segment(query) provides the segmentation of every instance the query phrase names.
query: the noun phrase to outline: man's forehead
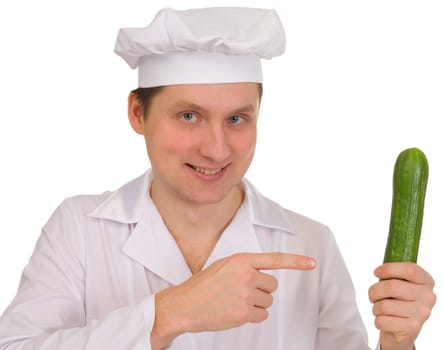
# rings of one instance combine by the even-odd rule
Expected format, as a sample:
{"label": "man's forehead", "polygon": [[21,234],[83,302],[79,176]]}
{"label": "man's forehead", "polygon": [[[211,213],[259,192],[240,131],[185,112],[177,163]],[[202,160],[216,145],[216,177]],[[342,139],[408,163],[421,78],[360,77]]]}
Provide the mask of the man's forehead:
{"label": "man's forehead", "polygon": [[258,111],[260,100],[260,92],[257,84],[244,83],[239,84],[209,84],[177,85],[167,86],[163,88],[160,94],[164,97],[159,99],[162,104],[166,104],[172,109],[183,109],[208,111],[213,110],[221,110],[235,112],[254,113]]}
{"label": "man's forehead", "polygon": [[261,84],[257,83],[244,83],[239,83],[195,84],[182,84],[163,86],[162,91],[167,95],[178,95],[178,97],[194,96],[217,95],[229,96],[232,95],[235,97],[256,97],[261,90]]}

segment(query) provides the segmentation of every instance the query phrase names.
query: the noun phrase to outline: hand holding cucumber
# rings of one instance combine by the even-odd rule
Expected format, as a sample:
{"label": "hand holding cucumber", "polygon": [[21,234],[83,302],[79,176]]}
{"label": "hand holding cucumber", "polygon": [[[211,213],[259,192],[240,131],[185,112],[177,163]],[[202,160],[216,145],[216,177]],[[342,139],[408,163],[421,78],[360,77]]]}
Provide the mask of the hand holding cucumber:
{"label": "hand holding cucumber", "polygon": [[369,289],[370,302],[374,303],[373,310],[375,317],[375,325],[380,331],[380,342],[382,350],[404,349],[414,349],[414,342],[418,335],[423,324],[429,317],[437,296],[433,292],[434,283],[433,279],[426,271],[416,264],[421,233],[424,205],[428,176],[428,162],[423,152],[416,148],[409,148],[400,153],[395,164],[393,176],[393,196],[389,231],[384,258],[384,264],[375,270],[375,274],[380,280]]}

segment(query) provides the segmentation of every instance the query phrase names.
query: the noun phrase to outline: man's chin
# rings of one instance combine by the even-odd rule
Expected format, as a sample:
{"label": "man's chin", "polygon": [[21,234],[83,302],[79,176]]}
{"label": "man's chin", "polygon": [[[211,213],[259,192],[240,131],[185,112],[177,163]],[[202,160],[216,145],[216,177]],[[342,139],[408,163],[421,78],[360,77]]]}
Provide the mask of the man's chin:
{"label": "man's chin", "polygon": [[241,186],[233,188],[229,191],[220,190],[216,191],[214,189],[211,191],[197,191],[192,194],[188,194],[188,203],[197,206],[206,206],[204,205],[215,206],[221,204],[225,201],[233,201],[233,205],[238,205],[239,200],[243,198],[243,191]]}

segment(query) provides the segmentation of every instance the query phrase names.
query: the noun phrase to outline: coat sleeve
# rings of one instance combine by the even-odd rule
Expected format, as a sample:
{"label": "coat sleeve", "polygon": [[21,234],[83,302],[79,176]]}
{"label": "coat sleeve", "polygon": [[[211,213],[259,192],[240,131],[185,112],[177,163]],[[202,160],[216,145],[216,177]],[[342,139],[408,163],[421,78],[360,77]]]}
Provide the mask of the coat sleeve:
{"label": "coat sleeve", "polygon": [[55,212],[43,230],[28,264],[23,273],[17,294],[0,319],[0,350],[40,350],[74,350],[105,349],[110,350],[133,349],[150,350],[149,336],[154,320],[154,295],[149,295],[133,304],[113,310],[100,319],[88,320],[85,309],[84,295],[85,295],[84,240],[81,235],[72,233],[80,226],[77,216],[72,214],[64,202]]}

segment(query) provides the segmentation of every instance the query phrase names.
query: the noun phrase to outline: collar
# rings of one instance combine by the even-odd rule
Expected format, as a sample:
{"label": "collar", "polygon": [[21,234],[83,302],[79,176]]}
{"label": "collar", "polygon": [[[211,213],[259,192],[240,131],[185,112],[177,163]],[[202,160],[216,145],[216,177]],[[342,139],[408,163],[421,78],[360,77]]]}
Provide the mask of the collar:
{"label": "collar", "polygon": [[104,196],[104,200],[95,208],[86,215],[93,218],[109,220],[125,224],[137,223],[140,219],[143,210],[149,202],[149,194],[148,190],[150,185],[152,176],[151,171],[147,171],[144,175],[140,176],[116,190],[112,192],[107,192]]}
{"label": "collar", "polygon": [[[108,192],[102,202],[88,214],[89,217],[117,222],[123,224],[131,224],[135,225],[121,251],[132,259],[138,262],[154,273],[171,283],[176,285],[191,277],[191,273],[186,262],[175,241],[166,227],[148,192],[152,178],[152,174],[150,170],[143,175],[130,182],[113,192]],[[206,262],[204,268],[215,261],[238,252],[263,252],[253,226],[258,225],[293,233],[294,229],[280,206],[262,196],[248,181],[244,179],[245,197],[244,202],[220,238]]]}
{"label": "collar", "polygon": [[[152,173],[150,169],[146,173],[121,187],[117,190],[113,192],[108,192],[103,201],[93,210],[87,215],[90,217],[109,220],[127,224],[139,222],[146,214],[146,207],[152,202],[148,191],[152,178]],[[288,216],[286,211],[279,205],[271,200],[264,197],[248,180],[244,179],[243,182],[246,196],[245,200],[249,209],[250,215],[253,225],[263,226],[268,228],[280,230],[293,234],[297,231]]]}

